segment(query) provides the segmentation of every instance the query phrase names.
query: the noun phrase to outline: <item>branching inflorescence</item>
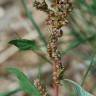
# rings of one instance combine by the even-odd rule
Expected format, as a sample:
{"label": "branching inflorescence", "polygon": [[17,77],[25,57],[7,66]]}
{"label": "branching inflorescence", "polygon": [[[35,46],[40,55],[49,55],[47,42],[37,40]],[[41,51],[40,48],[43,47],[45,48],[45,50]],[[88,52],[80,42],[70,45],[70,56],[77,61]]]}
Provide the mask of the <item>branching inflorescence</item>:
{"label": "branching inflorescence", "polygon": [[68,24],[68,17],[72,9],[72,2],[69,0],[54,0],[51,7],[52,7],[51,10],[48,6],[45,0],[42,1],[44,2],[40,2],[36,1],[34,2],[34,6],[39,10],[46,12],[48,14],[47,23],[50,27],[52,31],[51,30],[51,34],[49,38],[48,45],[48,53],[53,62],[53,78],[54,84],[58,85],[59,83],[60,85],[61,73],[62,73],[64,69],[61,59],[61,55],[59,50],[58,49],[58,40],[61,36],[62,38],[63,32],[63,30],[61,28],[67,24]]}
{"label": "branching inflorescence", "polygon": [[58,49],[58,40],[61,36],[62,38],[63,32],[61,28],[68,23],[68,19],[67,21],[68,16],[71,11],[72,6],[71,2],[68,1],[70,0],[60,0],[56,1],[53,5],[53,7],[57,10],[54,12],[52,12],[49,14],[48,23],[50,26],[51,24],[52,32],[49,39],[48,46],[48,51],[49,55],[53,61],[54,65],[53,76],[54,83],[58,84],[60,83],[61,75],[61,74],[64,69],[61,59],[61,55]]}

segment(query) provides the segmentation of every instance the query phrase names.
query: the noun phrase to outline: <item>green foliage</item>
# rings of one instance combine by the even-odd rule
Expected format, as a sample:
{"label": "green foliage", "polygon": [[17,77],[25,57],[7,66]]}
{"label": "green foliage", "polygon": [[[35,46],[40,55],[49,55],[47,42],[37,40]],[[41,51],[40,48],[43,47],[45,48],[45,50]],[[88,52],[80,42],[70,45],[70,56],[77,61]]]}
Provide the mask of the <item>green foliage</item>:
{"label": "green foliage", "polygon": [[5,94],[1,93],[0,92],[0,96],[7,96]]}
{"label": "green foliage", "polygon": [[[86,1],[87,0],[75,0],[77,4],[81,5],[82,7],[82,5],[85,6],[88,12],[94,15],[96,15],[96,0],[92,0],[92,3],[91,4],[87,4]],[[90,1],[89,0],[89,2],[90,2]]]}
{"label": "green foliage", "polygon": [[32,51],[38,50],[38,47],[35,41],[24,39],[15,39],[17,40],[13,40],[8,43],[11,44],[12,44],[19,48],[21,50],[34,50]]}
{"label": "green foliage", "polygon": [[[92,29],[92,32],[91,31],[91,26],[93,27],[95,26],[96,28],[96,25],[90,20],[88,21],[86,17],[85,13],[89,13],[90,17],[93,18],[93,14],[95,17],[96,13],[96,0],[92,0],[93,3],[89,4],[87,4],[85,0],[75,0],[75,5],[76,3],[77,8],[80,12],[80,14],[77,13],[77,15],[80,15],[80,17],[85,18],[83,20],[79,18],[80,20],[78,21],[82,22],[82,26],[78,23],[76,22],[78,18],[76,18],[74,12],[73,13],[74,15],[70,18],[72,23],[70,23],[71,32],[70,32],[73,37],[75,37],[75,41],[72,41],[68,47],[68,48],[64,50],[63,54],[65,55],[65,53],[66,53],[82,44],[86,43],[87,42],[93,47],[95,48],[92,50],[95,50],[96,46],[96,35],[94,31]],[[20,86],[24,92],[28,93],[29,95],[36,96],[41,96],[40,93],[33,83],[34,82],[30,82],[30,80],[19,70],[15,68],[9,68],[8,71],[15,75],[18,79],[20,84]],[[40,50],[39,49],[35,41],[28,40],[24,39],[15,39],[17,40],[13,40],[8,43],[14,45],[17,47],[21,50],[31,50],[36,52],[36,50]],[[31,13],[27,6],[27,0],[22,0],[22,3],[23,5],[27,16],[32,23],[34,27],[37,31],[38,35],[39,35],[41,40],[44,42],[45,46],[47,45],[46,41],[43,34],[42,33],[39,27],[36,23],[32,14],[32,11]],[[73,85],[75,90],[75,94],[76,94],[75,96],[93,96],[93,95],[83,89],[80,85],[75,82],[71,80],[66,79],[63,81],[66,81]],[[81,86],[82,85],[83,85],[88,74],[93,64],[93,57],[89,67],[88,68],[83,78]],[[12,91],[14,92],[3,93],[5,94],[1,93],[0,96],[9,96],[17,92],[18,91]],[[36,54],[37,54],[48,62],[51,63],[48,59],[37,52]],[[85,29],[82,28],[83,24],[85,24],[86,28],[84,27]],[[91,33],[91,37],[89,37],[89,33]],[[39,72],[40,74],[41,70],[39,67]],[[73,94],[70,96],[74,96],[75,95]],[[41,76],[39,73],[39,77]],[[83,54],[84,56],[86,55],[84,54]],[[93,72],[95,69],[93,70],[92,68]],[[81,49],[80,52],[82,51]]]}
{"label": "green foliage", "polygon": [[31,81],[27,78],[27,76],[22,73],[24,72],[22,72],[16,68],[10,68],[6,69],[9,70],[7,71],[13,74],[18,78],[20,85],[20,86],[22,89],[22,90],[31,95],[36,96],[41,96],[39,91],[38,90],[35,86],[33,82],[29,82]]}
{"label": "green foliage", "polygon": [[95,55],[93,55],[91,59],[90,65],[89,66],[83,78],[81,85],[83,86],[84,84],[86,79],[89,72],[90,71],[91,71],[92,66],[94,62],[94,59]]}
{"label": "green foliage", "polygon": [[28,8],[27,5],[27,0],[21,0],[25,10],[27,16],[32,23],[38,34],[41,40],[44,42],[45,46],[47,45],[45,38],[39,27],[36,23],[32,14]]}
{"label": "green foliage", "polygon": [[93,95],[84,90],[80,85],[73,81],[68,79],[63,80],[68,82],[69,82],[69,83],[74,85],[74,87],[76,95],[74,96],[93,96]]}

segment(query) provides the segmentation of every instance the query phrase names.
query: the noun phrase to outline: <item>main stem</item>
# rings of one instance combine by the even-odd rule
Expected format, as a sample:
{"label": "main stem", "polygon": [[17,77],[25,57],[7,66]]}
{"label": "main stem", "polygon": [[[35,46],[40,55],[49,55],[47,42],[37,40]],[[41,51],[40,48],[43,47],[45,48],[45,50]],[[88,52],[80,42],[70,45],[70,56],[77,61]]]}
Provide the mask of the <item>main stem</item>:
{"label": "main stem", "polygon": [[54,84],[54,96],[59,96],[59,85]]}
{"label": "main stem", "polygon": [[[59,85],[57,84],[53,81],[54,92],[54,96],[59,96]],[[53,66],[53,72],[56,72],[56,67],[54,63]]]}

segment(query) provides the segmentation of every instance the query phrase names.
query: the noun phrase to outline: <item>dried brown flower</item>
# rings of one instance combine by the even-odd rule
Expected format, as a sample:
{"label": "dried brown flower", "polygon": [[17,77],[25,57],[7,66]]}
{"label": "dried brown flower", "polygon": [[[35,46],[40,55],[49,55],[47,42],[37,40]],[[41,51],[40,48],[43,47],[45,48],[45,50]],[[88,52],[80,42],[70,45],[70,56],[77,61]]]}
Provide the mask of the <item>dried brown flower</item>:
{"label": "dried brown flower", "polygon": [[50,35],[48,43],[48,51],[49,55],[52,60],[54,64],[53,67],[54,65],[53,75],[53,79],[55,84],[59,84],[60,82],[61,77],[62,79],[62,74],[64,70],[63,64],[62,64],[60,51],[58,49],[58,40],[61,36],[62,38],[63,32],[61,28],[65,25],[68,24],[68,17],[72,9],[72,2],[71,4],[70,0],[54,0],[52,4],[52,7],[55,11],[49,9],[47,3],[46,4],[45,0],[41,3],[36,1],[35,0],[35,4],[34,2],[36,8],[40,10],[44,11],[48,13],[48,16],[47,21],[46,19],[48,26],[49,24],[52,29],[51,35]]}
{"label": "dried brown flower", "polygon": [[67,21],[68,16],[71,11],[72,7],[72,3],[70,2],[68,1],[70,0],[57,0],[52,4],[54,5],[52,5],[55,10],[56,8],[56,11],[54,12],[50,12],[47,20],[49,26],[50,25],[52,28],[52,32],[49,38],[48,47],[48,52],[50,57],[53,61],[55,66],[54,65],[53,75],[53,79],[55,84],[59,84],[60,82],[61,77],[62,79],[62,74],[64,70],[64,69],[61,59],[61,55],[58,49],[58,40],[61,36],[62,38],[63,32],[61,28],[68,23],[68,19]]}
{"label": "dried brown flower", "polygon": [[35,8],[41,11],[47,12],[48,14],[49,11],[47,3],[46,4],[45,0],[42,1],[44,2],[41,3],[35,0],[34,3],[34,5],[32,6],[37,7]]}

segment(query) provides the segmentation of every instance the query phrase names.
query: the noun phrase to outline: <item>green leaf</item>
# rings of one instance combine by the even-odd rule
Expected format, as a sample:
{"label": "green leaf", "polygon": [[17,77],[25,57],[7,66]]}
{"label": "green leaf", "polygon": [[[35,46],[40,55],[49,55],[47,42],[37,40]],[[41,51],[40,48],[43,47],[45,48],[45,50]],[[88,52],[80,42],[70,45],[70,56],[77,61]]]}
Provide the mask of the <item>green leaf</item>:
{"label": "green leaf", "polygon": [[0,92],[0,96],[7,96],[5,94],[1,93]]}
{"label": "green leaf", "polygon": [[80,85],[73,81],[68,79],[64,79],[64,81],[66,81],[74,85],[76,96],[93,96],[93,95],[84,90]]}
{"label": "green leaf", "polygon": [[11,44],[12,44],[19,48],[21,50],[31,50],[35,51],[33,50],[38,50],[38,47],[35,41],[24,39],[15,39],[17,40],[13,40],[8,43]]}
{"label": "green leaf", "polygon": [[31,81],[27,78],[27,76],[23,74],[24,73],[19,70],[20,69],[14,68],[10,68],[6,69],[9,70],[7,71],[13,74],[18,78],[20,85],[22,89],[23,90],[27,93],[34,96],[41,96],[39,91],[38,90],[35,86],[33,82],[29,82]]}
{"label": "green leaf", "polygon": [[86,73],[85,73],[81,83],[81,86],[83,86],[86,79],[89,72],[90,71],[91,71],[92,66],[94,62],[94,59],[95,55],[94,53],[92,57],[91,55],[91,60],[89,61],[91,61],[87,70]]}

